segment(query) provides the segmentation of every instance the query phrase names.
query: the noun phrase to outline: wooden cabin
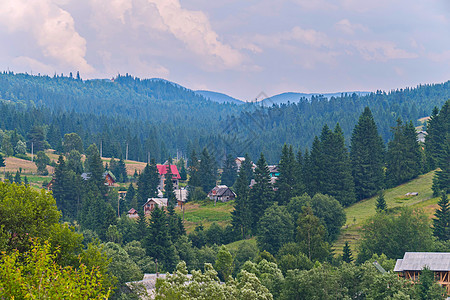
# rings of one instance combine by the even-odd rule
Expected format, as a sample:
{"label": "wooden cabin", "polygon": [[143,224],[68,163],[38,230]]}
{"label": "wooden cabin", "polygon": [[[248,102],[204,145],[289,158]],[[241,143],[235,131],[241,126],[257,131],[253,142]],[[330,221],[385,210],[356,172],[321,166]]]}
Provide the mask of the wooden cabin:
{"label": "wooden cabin", "polygon": [[236,195],[232,190],[225,185],[219,185],[215,187],[208,193],[208,197],[212,200],[217,201],[227,202],[227,201],[235,199]]}
{"label": "wooden cabin", "polygon": [[421,272],[424,267],[428,267],[435,275],[435,280],[446,289],[448,295],[450,295],[450,253],[441,252],[405,252],[403,259],[397,259],[394,271],[398,273],[398,276],[410,280],[414,282],[418,281]]}

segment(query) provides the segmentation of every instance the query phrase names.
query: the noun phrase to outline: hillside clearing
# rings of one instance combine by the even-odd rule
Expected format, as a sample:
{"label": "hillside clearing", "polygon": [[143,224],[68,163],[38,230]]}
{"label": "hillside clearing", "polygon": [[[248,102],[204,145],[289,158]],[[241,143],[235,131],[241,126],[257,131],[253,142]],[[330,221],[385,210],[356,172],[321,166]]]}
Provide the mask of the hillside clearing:
{"label": "hillside clearing", "polygon": [[[385,198],[388,209],[407,206],[417,207],[422,209],[431,216],[434,212],[435,207],[438,199],[433,197],[431,188],[432,184],[432,179],[434,175],[434,170],[417,178],[401,185],[390,189],[385,190]],[[342,247],[347,240],[355,254],[357,241],[360,237],[359,231],[365,220],[376,214],[375,208],[377,196],[375,196],[361,201],[345,209],[347,220],[337,241],[334,243],[333,248],[337,254],[342,253]],[[418,196],[404,196],[410,192],[418,192]]]}

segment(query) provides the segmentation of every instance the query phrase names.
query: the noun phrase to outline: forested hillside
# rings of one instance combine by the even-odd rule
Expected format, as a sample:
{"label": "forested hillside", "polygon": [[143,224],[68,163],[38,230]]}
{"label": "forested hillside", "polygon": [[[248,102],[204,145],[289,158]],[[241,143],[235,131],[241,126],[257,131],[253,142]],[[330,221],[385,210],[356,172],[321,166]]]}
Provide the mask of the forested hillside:
{"label": "forested hillside", "polygon": [[77,76],[35,76],[5,72],[0,74],[0,130],[17,130],[25,139],[33,127],[42,127],[50,147],[59,150],[61,138],[67,133],[75,132],[81,137],[85,146],[95,143],[102,146],[104,156],[124,157],[127,143],[129,147],[129,159],[147,161],[149,155],[159,161],[165,160],[169,155],[176,156],[177,151],[187,157],[193,149],[200,150],[206,146],[220,162],[226,153],[241,155],[247,152],[254,161],[262,151],[270,163],[278,163],[281,144],[287,143],[303,150],[311,147],[314,136],[319,135],[323,125],[327,124],[332,128],[339,122],[348,146],[351,132],[365,106],[370,107],[379,131],[385,143],[391,139],[391,129],[399,117],[403,120],[417,122],[418,118],[428,116],[435,106],[440,107],[450,96],[450,82],[392,91],[388,93],[380,91],[363,96],[345,94],[337,98],[313,97],[309,100],[303,97],[299,102],[264,107],[254,104],[237,105],[210,101],[190,90],[164,80],[135,78],[129,75],[119,76],[111,80],[83,80]]}

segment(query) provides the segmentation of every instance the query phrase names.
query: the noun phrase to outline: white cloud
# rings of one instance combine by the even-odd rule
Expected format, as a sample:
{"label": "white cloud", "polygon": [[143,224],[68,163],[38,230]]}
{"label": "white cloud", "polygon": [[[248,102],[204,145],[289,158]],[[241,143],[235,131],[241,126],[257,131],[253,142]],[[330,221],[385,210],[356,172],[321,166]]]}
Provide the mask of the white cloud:
{"label": "white cloud", "polygon": [[357,31],[367,32],[369,30],[364,25],[360,24],[356,24],[352,23],[347,19],[343,19],[341,20],[335,24],[335,28],[336,28],[342,32],[347,34],[352,35]]}
{"label": "white cloud", "polygon": [[270,47],[276,47],[285,44],[290,41],[299,42],[305,45],[317,48],[322,47],[328,47],[331,45],[331,41],[326,34],[312,29],[304,29],[298,26],[294,26],[290,31],[269,35],[256,35],[254,39],[256,43],[262,44],[262,45]]}
{"label": "white cloud", "polygon": [[7,27],[11,34],[20,31],[30,32],[41,49],[44,56],[56,59],[61,66],[72,67],[82,72],[87,73],[93,72],[94,68],[85,60],[86,50],[86,40],[78,34],[74,26],[74,21],[71,15],[66,11],[60,8],[50,0],[35,1],[17,0],[4,0],[0,9],[0,22]]}
{"label": "white cloud", "polygon": [[409,52],[405,50],[398,48],[393,42],[385,41],[352,41],[347,43],[355,48],[361,55],[365,60],[372,61],[386,61],[392,59],[409,59],[416,58],[419,56],[415,53]]}
{"label": "white cloud", "polygon": [[234,68],[240,66],[243,61],[243,57],[240,52],[230,46],[220,41],[217,33],[213,30],[207,17],[203,12],[184,9],[181,6],[179,0],[147,0],[151,3],[155,5],[168,31],[181,41],[186,44],[187,48],[199,55],[215,58],[226,68]]}

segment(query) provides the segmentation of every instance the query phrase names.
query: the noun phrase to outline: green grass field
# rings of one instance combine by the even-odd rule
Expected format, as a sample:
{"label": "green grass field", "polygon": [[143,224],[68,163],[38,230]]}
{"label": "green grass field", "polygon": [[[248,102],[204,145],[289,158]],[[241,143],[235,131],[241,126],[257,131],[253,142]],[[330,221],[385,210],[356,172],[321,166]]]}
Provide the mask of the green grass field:
{"label": "green grass field", "polygon": [[[185,229],[189,232],[193,231],[196,226],[202,224],[206,229],[214,222],[222,226],[225,226],[231,223],[231,211],[233,210],[234,202],[235,201],[231,201],[223,203],[219,201],[215,206],[213,200],[206,200],[198,202],[189,202],[185,204],[184,211]],[[184,215],[181,209],[177,208],[177,212],[180,216]]]}
{"label": "green grass field", "polygon": [[[423,209],[429,216],[433,215],[438,198],[433,198],[431,187],[432,185],[432,179],[435,171],[422,175],[415,179],[394,188],[385,190],[385,198],[388,209],[397,207],[410,206]],[[364,221],[376,213],[375,208],[377,195],[374,197],[361,201],[345,209],[347,217],[347,221],[342,230],[340,236],[333,246],[334,249],[337,254],[341,253],[345,241],[348,241],[354,254],[356,250],[357,241],[360,237],[359,231]],[[419,192],[418,196],[404,196],[410,192]]]}

